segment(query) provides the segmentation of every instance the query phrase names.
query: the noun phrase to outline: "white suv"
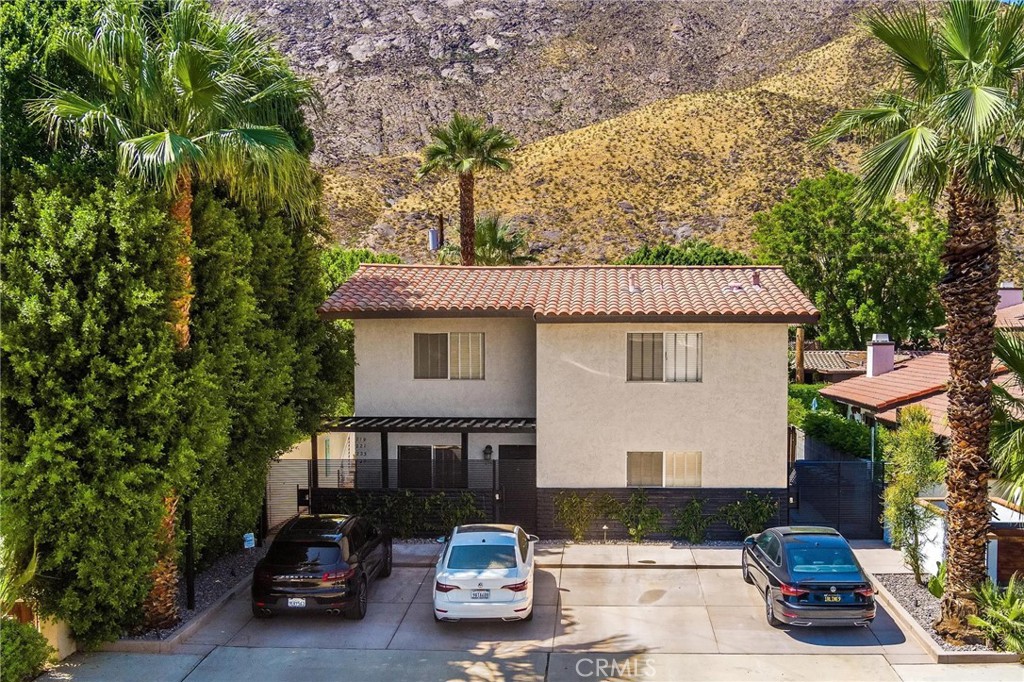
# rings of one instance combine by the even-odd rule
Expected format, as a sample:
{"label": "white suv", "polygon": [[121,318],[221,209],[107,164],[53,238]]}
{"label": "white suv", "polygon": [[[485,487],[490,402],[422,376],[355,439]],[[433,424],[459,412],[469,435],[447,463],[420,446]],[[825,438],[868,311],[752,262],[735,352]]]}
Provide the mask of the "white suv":
{"label": "white suv", "polygon": [[490,524],[474,524],[455,527],[446,542],[437,563],[433,599],[434,617],[436,621],[453,621],[465,619],[531,620],[533,615],[534,572],[534,547],[538,537],[526,534],[519,526]]}

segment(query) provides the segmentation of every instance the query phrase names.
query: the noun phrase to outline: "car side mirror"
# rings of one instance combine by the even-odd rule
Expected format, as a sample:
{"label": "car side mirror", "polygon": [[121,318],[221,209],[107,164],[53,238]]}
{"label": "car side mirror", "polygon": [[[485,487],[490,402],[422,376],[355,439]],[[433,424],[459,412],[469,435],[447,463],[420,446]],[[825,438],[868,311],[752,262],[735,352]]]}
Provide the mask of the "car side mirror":
{"label": "car side mirror", "polygon": [[747,546],[753,546],[756,541],[756,535],[750,535],[743,540],[743,544]]}
{"label": "car side mirror", "polygon": [[447,538],[444,536],[440,536],[435,539],[436,544],[444,544],[447,542]]}
{"label": "car side mirror", "polygon": [[530,534],[531,535],[527,535],[528,541],[531,543],[538,542],[540,538],[538,536]]}

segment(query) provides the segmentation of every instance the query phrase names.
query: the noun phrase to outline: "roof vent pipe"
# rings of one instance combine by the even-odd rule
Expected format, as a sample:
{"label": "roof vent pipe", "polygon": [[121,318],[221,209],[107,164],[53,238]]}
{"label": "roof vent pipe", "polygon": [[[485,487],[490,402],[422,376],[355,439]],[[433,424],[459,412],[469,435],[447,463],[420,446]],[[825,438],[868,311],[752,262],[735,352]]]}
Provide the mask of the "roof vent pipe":
{"label": "roof vent pipe", "polygon": [[628,290],[630,294],[637,294],[641,292],[640,286],[638,282],[637,276],[635,272],[630,272],[628,278]]}
{"label": "roof vent pipe", "polygon": [[882,333],[875,333],[868,344],[867,349],[867,377],[874,377],[880,376],[894,370],[894,344],[890,339],[888,334]]}
{"label": "roof vent pipe", "polygon": [[759,270],[755,270],[752,275],[752,285],[759,288],[761,286],[760,275]]}

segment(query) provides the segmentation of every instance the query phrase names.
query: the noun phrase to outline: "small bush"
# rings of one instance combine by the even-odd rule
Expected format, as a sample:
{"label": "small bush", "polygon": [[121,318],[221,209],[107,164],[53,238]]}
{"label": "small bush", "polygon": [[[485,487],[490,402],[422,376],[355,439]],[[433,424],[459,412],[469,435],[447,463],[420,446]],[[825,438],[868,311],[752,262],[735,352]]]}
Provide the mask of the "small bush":
{"label": "small bush", "polygon": [[994,648],[1024,655],[1024,581],[1018,580],[1019,576],[1014,573],[1005,589],[997,586],[990,581],[986,581],[974,592],[980,614],[968,617],[970,624],[982,630]]}
{"label": "small bush", "polygon": [[788,388],[788,394],[790,398],[798,400],[804,408],[811,411],[812,403],[817,400],[817,411],[834,413],[838,413],[838,408],[836,404],[820,395],[819,391],[829,385],[824,383],[812,384],[807,384],[791,383]]}
{"label": "small bush", "polygon": [[867,458],[871,457],[871,442],[870,429],[863,424],[829,412],[807,412],[803,421],[803,429],[806,435],[826,444],[839,451],[854,456]]}
{"label": "small bush", "polygon": [[580,496],[577,492],[563,491],[556,495],[554,499],[555,511],[555,520],[568,531],[573,542],[584,542],[586,530],[591,526],[601,513],[601,502],[598,497],[591,493]]}
{"label": "small bush", "polygon": [[929,579],[927,583],[927,589],[936,599],[941,599],[944,593],[947,567],[945,562],[937,562],[937,573]]}
{"label": "small bush", "polygon": [[428,498],[430,508],[441,522],[441,531],[447,533],[456,526],[483,519],[484,513],[476,504],[476,498],[470,493],[464,492],[456,496],[449,496],[444,493],[438,493]]}
{"label": "small bush", "polygon": [[662,512],[656,507],[649,504],[646,492],[638,490],[632,493],[627,502],[611,501],[607,504],[610,508],[610,516],[621,523],[626,529],[631,539],[638,544],[652,533],[661,531],[661,524]]}
{"label": "small bush", "polygon": [[707,530],[718,518],[717,514],[704,514],[705,499],[693,498],[684,506],[673,510],[674,524],[672,530],[673,536],[684,539],[692,544],[698,544],[704,541]]}
{"label": "small bush", "polygon": [[0,657],[2,661],[0,668],[0,682],[24,682],[33,679],[41,673],[48,659],[54,651],[48,644],[43,635],[30,625],[6,618],[0,621]]}
{"label": "small bush", "polygon": [[788,424],[802,428],[804,419],[808,410],[799,399],[792,396],[788,398],[788,409],[787,418]]}
{"label": "small bush", "polygon": [[758,533],[764,530],[777,513],[778,509],[778,502],[768,495],[761,496],[747,491],[743,499],[730,503],[721,509],[722,518],[733,528],[741,533],[744,537]]}

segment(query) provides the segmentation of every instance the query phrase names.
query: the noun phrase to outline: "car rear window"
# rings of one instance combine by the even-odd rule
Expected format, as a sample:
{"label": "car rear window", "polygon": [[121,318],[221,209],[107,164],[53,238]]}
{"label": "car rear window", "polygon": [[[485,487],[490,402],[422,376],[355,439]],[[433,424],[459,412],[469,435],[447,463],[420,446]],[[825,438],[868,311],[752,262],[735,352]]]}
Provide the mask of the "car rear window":
{"label": "car rear window", "polygon": [[335,544],[315,543],[305,543],[285,541],[277,541],[272,544],[268,552],[267,558],[270,563],[281,565],[331,565],[339,563],[341,556],[340,548]]}
{"label": "car rear window", "polygon": [[827,545],[823,546],[810,543],[799,542],[794,544],[787,545],[787,555],[790,572],[794,574],[823,574],[846,573],[858,571],[858,567],[852,551],[848,546],[840,545]]}
{"label": "car rear window", "polygon": [[493,569],[504,569],[517,567],[514,545],[457,545],[452,547],[448,563],[448,569],[468,569],[472,570]]}

